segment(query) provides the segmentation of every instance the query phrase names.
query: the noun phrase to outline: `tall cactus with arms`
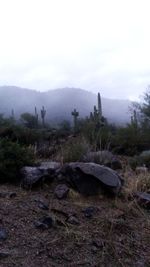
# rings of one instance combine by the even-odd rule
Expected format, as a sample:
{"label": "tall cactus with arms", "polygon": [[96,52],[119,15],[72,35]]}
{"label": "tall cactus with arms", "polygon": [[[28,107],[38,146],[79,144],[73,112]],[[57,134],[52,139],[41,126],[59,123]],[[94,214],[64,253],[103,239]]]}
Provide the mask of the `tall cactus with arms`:
{"label": "tall cactus with arms", "polygon": [[72,113],[71,113],[74,119],[74,132],[78,131],[77,130],[77,117],[79,116],[79,112],[75,111],[77,110],[75,108],[73,112],[72,110]]}
{"label": "tall cactus with arms", "polygon": [[45,119],[46,111],[44,107],[44,105],[41,110],[41,114],[43,129],[45,126]]}

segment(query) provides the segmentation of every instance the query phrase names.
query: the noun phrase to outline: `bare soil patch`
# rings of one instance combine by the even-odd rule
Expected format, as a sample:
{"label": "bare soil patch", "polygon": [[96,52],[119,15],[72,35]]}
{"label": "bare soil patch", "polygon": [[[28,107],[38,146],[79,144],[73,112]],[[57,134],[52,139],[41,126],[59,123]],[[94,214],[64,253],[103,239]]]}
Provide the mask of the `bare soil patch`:
{"label": "bare soil patch", "polygon": [[[55,267],[59,266],[64,267],[88,266],[95,267],[103,266],[112,267],[124,267],[128,266],[137,267],[146,267],[150,266],[150,212],[141,208],[134,199],[129,201],[123,198],[112,199],[105,196],[91,197],[83,197],[71,190],[68,196],[65,200],[58,200],[54,195],[54,189],[52,185],[44,185],[43,188],[38,188],[31,191],[27,191],[17,186],[5,185],[0,185],[0,192],[9,193],[0,195],[0,226],[6,229],[8,239],[0,241],[0,267]],[[54,225],[47,229],[40,229],[35,226],[35,222],[44,216],[48,216],[52,217],[54,221]],[[88,207],[92,207],[92,214],[88,217],[84,211]],[[78,222],[72,224],[67,221],[70,216],[76,218]],[[41,202],[48,206],[48,210],[42,208]],[[17,194],[10,194],[12,192]]]}

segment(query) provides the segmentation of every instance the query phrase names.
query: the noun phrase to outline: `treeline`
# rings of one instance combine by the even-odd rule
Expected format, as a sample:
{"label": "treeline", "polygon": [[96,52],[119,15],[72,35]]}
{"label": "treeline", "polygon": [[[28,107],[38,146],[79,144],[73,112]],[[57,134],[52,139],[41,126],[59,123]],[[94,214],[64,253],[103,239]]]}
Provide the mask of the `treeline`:
{"label": "treeline", "polygon": [[122,154],[132,156],[141,152],[141,151],[150,149],[150,93],[149,91],[144,94],[143,102],[141,104],[135,103],[131,108],[131,122],[124,126],[118,126],[108,123],[107,119],[103,116],[101,98],[99,93],[98,96],[98,104],[93,107],[93,111],[85,119],[80,119],[80,114],[75,108],[72,112],[73,122],[72,126],[69,121],[64,121],[55,128],[46,123],[46,111],[43,106],[40,112],[40,117],[35,107],[35,114],[28,113],[24,113],[20,116],[20,120],[15,120],[14,111],[9,118],[4,118],[2,114],[0,116],[0,138],[8,138],[10,141],[19,143],[19,144],[28,146],[47,142],[47,145],[51,145],[51,142],[55,139],[59,139],[66,138],[70,135],[80,136],[88,142],[92,151],[105,149],[113,151],[117,154]]}

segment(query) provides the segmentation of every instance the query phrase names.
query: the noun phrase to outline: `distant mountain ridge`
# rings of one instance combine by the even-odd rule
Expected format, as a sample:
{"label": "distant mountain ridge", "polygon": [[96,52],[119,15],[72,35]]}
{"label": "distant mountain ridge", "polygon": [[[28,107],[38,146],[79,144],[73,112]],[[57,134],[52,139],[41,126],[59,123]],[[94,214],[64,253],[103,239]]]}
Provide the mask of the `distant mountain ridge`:
{"label": "distant mountain ridge", "polygon": [[[88,116],[93,109],[94,105],[97,105],[97,95],[91,92],[82,89],[76,88],[66,88],[50,90],[45,92],[39,92],[35,90],[26,89],[18,87],[12,86],[0,86],[0,113],[2,113],[6,116],[11,116],[11,111],[13,108],[16,118],[20,117],[20,113],[29,112],[34,114],[34,110],[35,106],[36,106],[40,116],[41,107],[44,106],[46,110],[46,117],[47,121],[55,122],[59,122],[65,119],[70,120],[72,119],[71,115],[71,111],[75,108],[79,111],[80,117]],[[109,122],[120,124],[128,123],[130,119],[129,108],[132,103],[128,100],[107,99],[102,97],[102,105],[103,115],[107,118]]]}

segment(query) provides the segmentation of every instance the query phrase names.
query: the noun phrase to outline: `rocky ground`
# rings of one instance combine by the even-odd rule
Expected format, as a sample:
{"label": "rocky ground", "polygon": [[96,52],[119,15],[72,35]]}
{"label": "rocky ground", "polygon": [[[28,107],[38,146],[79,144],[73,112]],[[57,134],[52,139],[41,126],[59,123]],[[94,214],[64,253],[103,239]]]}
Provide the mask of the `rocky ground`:
{"label": "rocky ground", "polygon": [[54,194],[55,184],[52,185],[44,184],[43,188],[38,188],[31,191],[26,191],[18,186],[4,185],[0,185],[0,267],[43,267],[64,267],[73,267],[82,266],[101,267],[105,266],[110,267],[123,267],[130,266],[143,267],[150,266],[150,212],[139,206],[134,199],[127,200],[123,195],[118,198],[110,198],[106,196],[100,195],[96,197],[83,197],[71,189],[66,199],[58,199]]}

